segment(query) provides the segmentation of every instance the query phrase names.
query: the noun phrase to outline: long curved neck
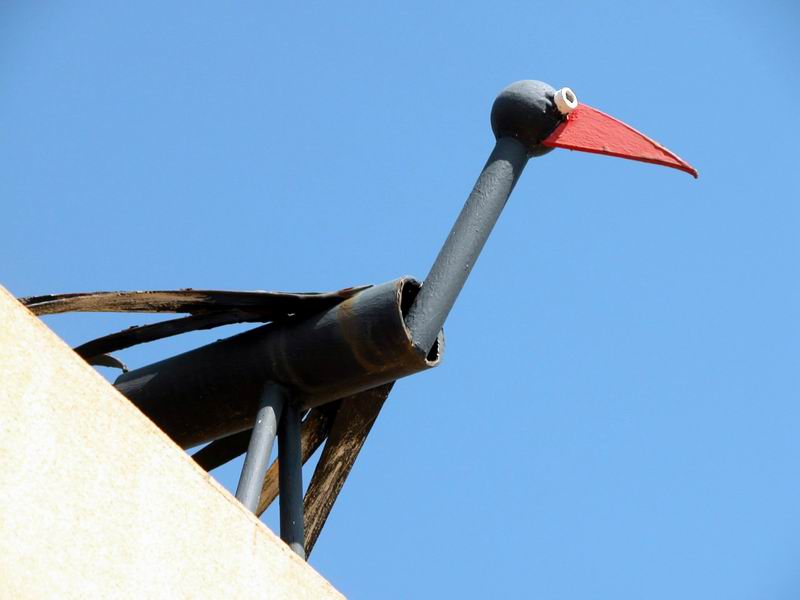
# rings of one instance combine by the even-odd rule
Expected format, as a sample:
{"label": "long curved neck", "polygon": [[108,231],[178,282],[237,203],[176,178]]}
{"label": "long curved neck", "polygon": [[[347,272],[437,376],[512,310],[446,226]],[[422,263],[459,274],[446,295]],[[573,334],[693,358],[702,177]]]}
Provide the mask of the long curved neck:
{"label": "long curved neck", "polygon": [[427,354],[432,347],[442,327],[528,160],[528,153],[525,145],[511,137],[501,137],[496,144],[476,183],[410,309],[406,319],[414,345]]}

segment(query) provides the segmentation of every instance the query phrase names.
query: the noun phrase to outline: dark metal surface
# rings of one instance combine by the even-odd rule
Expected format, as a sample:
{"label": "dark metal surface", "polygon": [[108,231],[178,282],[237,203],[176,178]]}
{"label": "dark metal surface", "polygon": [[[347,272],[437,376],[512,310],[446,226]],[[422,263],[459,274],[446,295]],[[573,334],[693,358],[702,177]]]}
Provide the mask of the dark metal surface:
{"label": "dark metal surface", "polygon": [[393,386],[392,382],[344,400],[335,417],[322,453],[306,492],[304,504],[305,520],[305,546],[306,556],[310,554],[337,498],[378,415]]}
{"label": "dark metal surface", "polygon": [[280,535],[282,539],[296,554],[305,559],[302,470],[301,433],[301,413],[299,408],[290,398],[284,406],[278,433],[279,452],[278,457],[280,466],[279,479],[280,494],[279,501],[280,523]]}
{"label": "dark metal surface", "polygon": [[443,349],[443,337],[429,356],[413,346],[402,313],[411,304],[419,286],[414,280],[404,278],[361,291],[332,308],[313,316],[273,323],[125,374],[117,379],[116,387],[138,406],[182,447],[190,447],[244,430],[252,427],[261,386],[267,381],[274,381],[292,390],[293,397],[305,408],[339,399],[438,365]]}
{"label": "dark metal surface", "polygon": [[265,478],[275,437],[277,433],[278,425],[287,397],[286,391],[280,386],[271,382],[266,382],[260,400],[259,407],[236,492],[237,499],[253,513],[257,509],[261,491]]}
{"label": "dark metal surface", "polygon": [[415,345],[423,352],[427,352],[433,345],[457,297],[464,285],[516,182],[528,160],[528,151],[524,144],[511,137],[501,137],[496,144],[453,228],[431,269],[407,316],[407,324]]}

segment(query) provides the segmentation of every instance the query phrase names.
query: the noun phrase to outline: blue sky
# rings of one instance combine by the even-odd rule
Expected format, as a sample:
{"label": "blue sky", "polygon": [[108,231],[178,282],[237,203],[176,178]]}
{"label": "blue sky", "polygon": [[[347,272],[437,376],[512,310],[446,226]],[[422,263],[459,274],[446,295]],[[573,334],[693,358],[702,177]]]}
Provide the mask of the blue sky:
{"label": "blue sky", "polygon": [[[700,170],[700,180],[655,166],[558,150],[530,162],[446,327],[448,346],[442,367],[399,383],[382,413],[311,557],[314,567],[352,598],[460,597],[784,599],[800,595],[800,444],[798,174],[797,168],[800,20],[793,2],[345,3],[7,2],[0,7],[0,283],[18,295],[87,290],[197,288],[323,290],[426,273],[493,145],[488,113],[497,91],[517,79],[537,79],[575,89],[579,99],[627,122],[668,146]],[[150,318],[134,316],[66,315],[46,320],[71,345]],[[136,367],[218,338],[208,331],[124,352],[121,358]],[[225,486],[235,488],[239,462],[214,473]]]}

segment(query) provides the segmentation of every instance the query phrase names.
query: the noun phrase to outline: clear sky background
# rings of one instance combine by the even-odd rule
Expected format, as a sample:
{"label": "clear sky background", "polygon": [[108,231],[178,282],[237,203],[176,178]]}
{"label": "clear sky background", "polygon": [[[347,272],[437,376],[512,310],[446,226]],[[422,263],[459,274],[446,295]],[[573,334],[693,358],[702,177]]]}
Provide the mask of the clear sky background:
{"label": "clear sky background", "polygon": [[[787,599],[800,597],[800,269],[798,160],[800,75],[800,11],[794,2],[512,2],[404,3],[29,2],[3,0],[0,17],[0,282],[17,295],[90,290],[208,288],[310,291],[381,282],[406,274],[424,277],[494,143],[487,117],[496,92],[517,79],[539,79],[575,90],[580,100],[613,114],[663,143],[700,169],[700,179],[651,165],[558,150],[530,163],[446,327],[447,351],[441,368],[398,383],[371,434],[310,560],[314,567],[351,598],[510,598]],[[64,315],[46,320],[71,345],[152,318],[145,316]],[[205,332],[120,353],[133,368],[218,338],[220,332]],[[213,473],[224,485],[235,488],[240,461]]]}

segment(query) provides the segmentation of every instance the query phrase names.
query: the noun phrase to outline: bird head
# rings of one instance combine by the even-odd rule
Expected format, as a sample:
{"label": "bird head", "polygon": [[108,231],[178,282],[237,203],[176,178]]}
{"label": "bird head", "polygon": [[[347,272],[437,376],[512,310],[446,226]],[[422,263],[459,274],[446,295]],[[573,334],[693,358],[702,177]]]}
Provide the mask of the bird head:
{"label": "bird head", "polygon": [[698,174],[694,168],[668,149],[626,124],[590,106],[578,102],[576,94],[569,88],[555,89],[544,82],[526,80],[515,82],[507,87],[499,94],[492,107],[491,122],[496,138],[511,136],[524,144],[528,150],[529,156],[539,156],[557,148],[561,148],[605,155],[657,164],[682,170],[697,178]]}

